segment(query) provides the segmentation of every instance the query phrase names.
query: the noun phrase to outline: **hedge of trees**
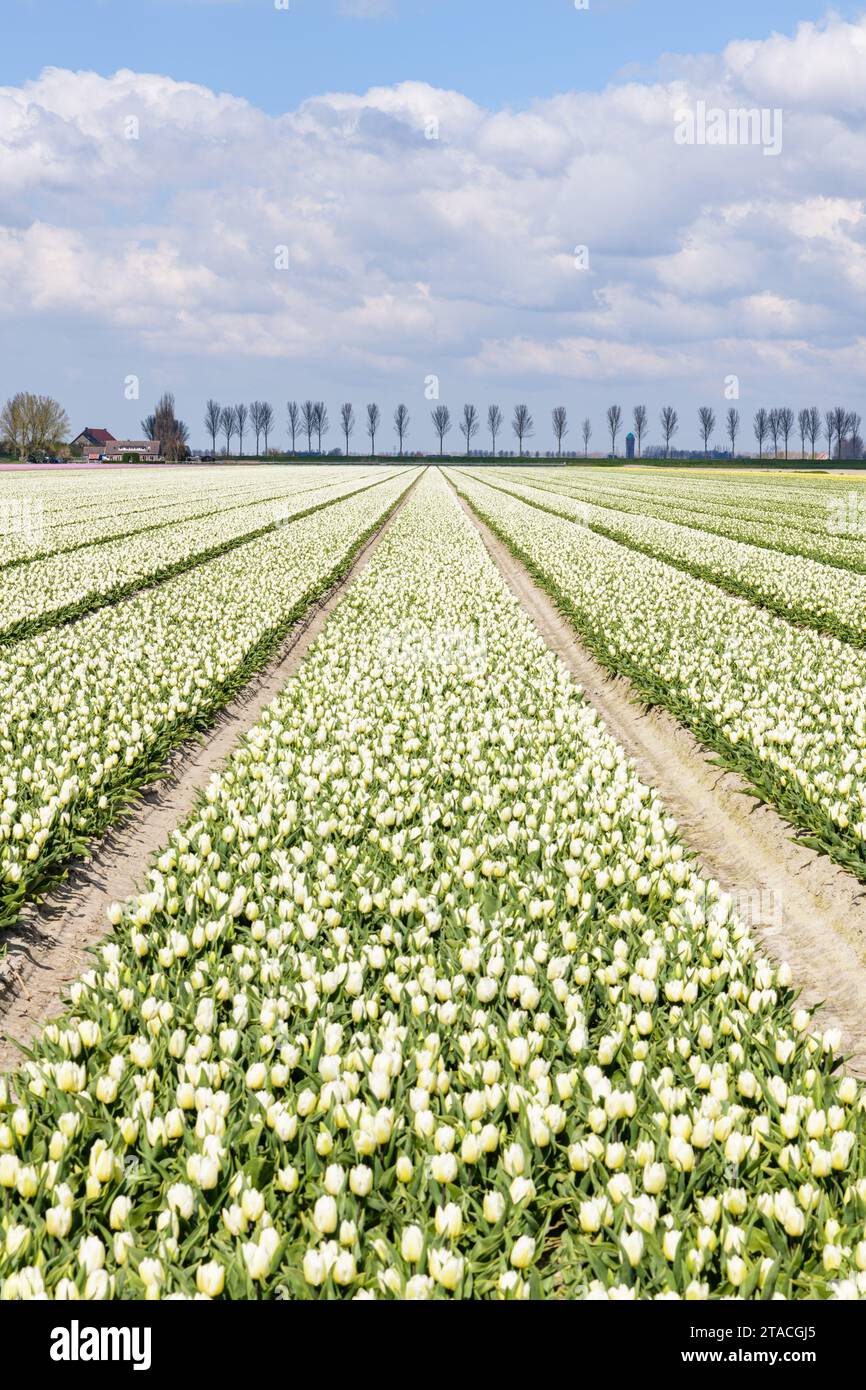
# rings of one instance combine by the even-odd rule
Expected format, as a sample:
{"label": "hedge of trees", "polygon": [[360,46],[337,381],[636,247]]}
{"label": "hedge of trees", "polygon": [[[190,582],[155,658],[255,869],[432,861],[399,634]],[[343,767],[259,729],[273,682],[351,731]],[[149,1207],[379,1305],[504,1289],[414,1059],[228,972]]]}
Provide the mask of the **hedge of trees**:
{"label": "hedge of trees", "polygon": [[[800,457],[814,459],[823,440],[830,459],[861,459],[864,453],[860,414],[839,405],[822,413],[816,405],[795,411],[788,406],[757,409],[751,422],[757,458],[789,459],[798,449]],[[9,399],[0,414],[0,441],[4,450],[21,458],[59,451],[69,434],[69,417],[55,399],[23,392]],[[245,441],[255,441],[254,457],[269,453],[277,424],[273,405],[262,400],[231,405],[208,399],[203,422],[214,456],[221,446],[225,455],[245,455]],[[429,412],[440,457],[445,457],[445,443],[455,426],[462,439],[460,456],[478,453],[500,454],[507,421],[498,404],[488,405],[484,421],[475,404],[465,403],[461,414],[454,418],[448,405],[439,403]],[[290,454],[322,455],[332,425],[325,401],[287,402],[286,429]],[[159,441],[161,456],[171,462],[189,458],[189,427],[177,416],[174,396],[167,391],[141,423],[146,438]],[[698,407],[697,422],[705,458],[710,456],[711,442],[720,431],[726,453],[735,458],[743,426],[738,408],[732,405],[720,421],[711,406]],[[658,414],[658,444],[652,446],[649,454],[671,459],[681,419],[675,406],[665,405]],[[509,423],[519,458],[523,457],[536,432],[535,419],[525,402],[514,405]],[[362,418],[362,430],[370,446],[354,449],[356,456],[374,456],[385,427],[379,405],[369,402]],[[646,404],[633,406],[630,421],[636,458],[643,458],[650,436],[650,419]],[[604,435],[611,457],[618,457],[625,415],[619,403],[606,408]],[[561,459],[570,429],[568,407],[559,404],[551,411],[550,436]],[[403,456],[411,434],[412,417],[403,402],[394,409],[391,425],[399,456]],[[348,457],[360,422],[351,401],[340,406],[338,430]],[[588,457],[594,426],[588,415],[579,426],[582,456]]]}

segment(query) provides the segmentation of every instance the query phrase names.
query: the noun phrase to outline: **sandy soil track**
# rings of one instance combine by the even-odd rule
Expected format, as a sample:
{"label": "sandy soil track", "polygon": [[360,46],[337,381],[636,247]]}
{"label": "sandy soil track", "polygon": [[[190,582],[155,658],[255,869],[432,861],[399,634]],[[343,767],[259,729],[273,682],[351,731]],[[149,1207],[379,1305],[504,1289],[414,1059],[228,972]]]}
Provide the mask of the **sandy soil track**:
{"label": "sandy soil track", "polygon": [[793,828],[772,809],[759,803],[739,776],[722,770],[691,734],[662,709],[648,709],[626,679],[612,678],[582,646],[568,621],[494,533],[459,499],[481,534],[490,555],[551,648],[557,652],[611,732],[635,762],[642,778],[655,787],[679,824],[683,840],[693,850],[702,871],[735,897],[737,908],[773,958],[789,962],[806,1005],[824,1004],[816,1021],[824,1028],[840,1027],[850,1072],[866,1078],[866,888],[853,876],[796,840]]}
{"label": "sandy soil track", "polygon": [[346,590],[366,566],[378,544],[418,483],[414,480],[388,519],[366,542],[347,574],[309,609],[269,663],[220,714],[207,735],[182,745],[174,752],[161,779],[145,790],[123,821],[96,844],[91,859],[77,863],[64,883],[25,913],[15,927],[3,933],[0,943],[8,952],[0,962],[0,1073],[22,1060],[19,1044],[28,1044],[46,1021],[60,1011],[64,988],[89,967],[88,950],[110,930],[105,913],[113,902],[125,899],[140,886],[155,854],[162,848],[171,830],[189,814],[197,797],[245,733],[293,675]]}

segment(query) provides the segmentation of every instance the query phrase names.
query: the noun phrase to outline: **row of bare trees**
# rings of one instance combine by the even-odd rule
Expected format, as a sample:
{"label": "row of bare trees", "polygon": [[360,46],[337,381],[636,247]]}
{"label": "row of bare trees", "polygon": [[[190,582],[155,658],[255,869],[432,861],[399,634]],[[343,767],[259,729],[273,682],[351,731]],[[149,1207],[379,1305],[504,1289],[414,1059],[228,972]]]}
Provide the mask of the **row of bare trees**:
{"label": "row of bare trees", "polygon": [[[814,460],[818,442],[822,436],[827,439],[828,457],[842,459],[847,454],[851,457],[859,457],[863,450],[860,415],[840,405],[823,413],[815,406],[799,410],[796,419],[796,428],[800,438],[801,457],[806,458],[807,441]],[[779,457],[780,451],[784,449],[784,457],[788,459],[791,437],[795,427],[794,411],[788,407],[774,408],[769,411],[762,407],[755,414],[753,424],[754,435],[759,449],[759,457],[763,457],[764,447],[771,439],[774,456]]]}
{"label": "row of bare trees", "polygon": [[[302,405],[295,401],[288,401],[287,416],[292,452],[295,452],[297,436],[306,435],[308,452],[313,452],[313,436],[316,435],[316,451],[321,453],[323,439],[331,427],[327,409],[324,403],[307,400]],[[344,402],[340,409],[340,431],[345,441],[346,456],[350,454],[351,438],[358,422],[352,402]],[[370,440],[370,454],[375,455],[375,441],[382,422],[381,410],[377,404],[371,403],[366,406],[366,432]],[[393,419],[394,429],[398,437],[400,453],[402,457],[410,423],[408,408],[403,403],[395,409]]]}
{"label": "row of bare trees", "polygon": [[[514,408],[511,424],[513,432],[518,442],[520,455],[523,455],[525,441],[534,435],[534,419],[526,404],[518,404]],[[473,440],[481,429],[481,420],[475,404],[464,404],[462,417],[458,421],[459,431],[463,435],[466,454],[470,452]],[[454,424],[448,405],[438,405],[430,414],[438,440],[440,456],[444,453],[444,441]],[[494,403],[487,408],[486,426],[491,440],[491,454],[496,454],[497,440],[504,426],[504,417],[501,408]],[[565,409],[561,407],[554,411],[555,428],[557,421],[561,432],[558,437],[560,442],[567,430],[567,421]]]}
{"label": "row of bare trees", "polygon": [[[226,454],[231,453],[232,440],[238,438],[238,454],[243,455],[244,437],[247,432],[255,435],[255,452],[257,457],[263,441],[266,454],[275,419],[273,407],[269,402],[255,401],[249,405],[221,406],[217,400],[209,399],[206,406],[204,421],[215,454],[218,436],[223,437]],[[307,400],[301,403],[293,400],[287,403],[287,422],[291,453],[297,453],[299,443],[306,439],[307,453],[321,453],[324,439],[332,427],[327,406],[323,401]],[[340,408],[340,429],[345,441],[347,456],[350,451],[350,442],[357,423],[353,405],[347,401]],[[401,404],[394,412],[394,424],[402,456],[410,422],[408,408]],[[375,453],[375,440],[381,424],[381,412],[377,404],[369,404],[366,413],[366,427],[371,443],[371,453]]]}
{"label": "row of bare trees", "polygon": [[255,435],[255,452],[258,457],[262,439],[267,453],[269,437],[274,425],[274,409],[269,403],[256,400],[248,407],[244,404],[222,406],[215,399],[208,399],[205,411],[205,427],[211,438],[212,450],[216,454],[218,434],[222,434],[225,441],[225,450],[227,454],[231,452],[232,441],[236,436],[239,441],[238,454],[243,454],[244,435],[248,432]]}
{"label": "row of bare trees", "polygon": [[[861,416],[840,406],[821,414],[816,406],[800,409],[797,416],[790,407],[759,408],[754,417],[753,428],[759,458],[763,458],[766,445],[771,442],[774,457],[788,457],[792,442],[799,433],[801,458],[806,458],[807,446],[814,460],[821,435],[826,436],[829,456],[840,459],[845,456],[858,457],[863,453],[863,442],[860,432]],[[666,458],[670,455],[672,441],[679,429],[679,414],[673,406],[664,406],[659,417]],[[697,409],[699,428],[705,454],[709,453],[710,442],[717,428],[717,415],[711,406],[702,406]],[[732,406],[727,411],[724,423],[724,432],[734,457],[741,426],[740,411]],[[642,452],[648,420],[647,407],[640,405],[633,408],[633,426],[638,457]],[[620,405],[608,407],[606,418],[612,453],[616,454],[617,437],[622,426],[623,414]],[[560,454],[565,420],[565,408],[557,407],[553,412],[553,428]]]}
{"label": "row of bare trees", "polygon": [[[672,442],[680,427],[679,413],[675,407],[668,405],[661,408],[659,416],[659,423],[664,446],[664,457],[670,457]],[[646,405],[638,405],[633,408],[632,421],[637,457],[642,455],[649,424],[649,417]],[[699,428],[705,454],[709,453],[709,443],[716,429],[717,417],[712,407],[702,406],[697,409]],[[620,406],[615,405],[608,408],[606,418],[612,453],[616,455],[618,434],[622,426],[623,414]],[[740,427],[740,414],[736,408],[732,407],[727,411],[726,428],[733,456],[736,448],[736,441]]]}
{"label": "row of bare trees", "polygon": [[[255,434],[257,456],[263,439],[266,453],[274,422],[274,412],[270,403],[257,401],[249,405],[224,406],[212,399],[207,402],[204,422],[215,454],[219,436],[224,440],[225,452],[230,454],[233,439],[238,438],[238,453],[243,455],[244,435],[249,431]],[[309,400],[302,403],[292,400],[287,403],[287,422],[291,453],[296,454],[300,442],[306,441],[307,453],[322,452],[323,441],[330,429],[330,420],[326,403]],[[514,407],[512,427],[522,457],[525,442],[534,435],[534,419],[527,406],[520,404]],[[459,426],[468,454],[481,427],[481,419],[475,404],[465,404]],[[406,404],[399,404],[393,413],[393,429],[397,436],[399,453],[403,456],[412,418]],[[441,455],[444,451],[444,442],[454,423],[448,406],[438,405],[431,415]],[[345,401],[340,409],[340,431],[345,441],[345,453],[349,455],[357,421],[353,404]],[[376,403],[366,405],[365,431],[369,439],[371,455],[375,455],[376,441],[382,426],[382,412]],[[504,424],[504,415],[499,405],[490,405],[487,412],[487,426],[494,455]],[[553,412],[555,433],[561,453],[562,440],[568,432],[567,413],[563,406]],[[583,425],[585,450],[593,433],[588,418]]]}
{"label": "row of bare trees", "polygon": [[[771,445],[773,456],[788,458],[792,443],[799,434],[801,456],[814,458],[821,436],[826,437],[829,457],[859,456],[863,448],[860,416],[840,406],[823,414],[814,406],[795,412],[789,407],[761,408],[754,415],[753,428],[760,459]],[[266,453],[275,420],[273,407],[265,401],[226,407],[209,399],[204,421],[215,453],[218,435],[224,439],[226,453],[230,453],[233,439],[238,438],[238,453],[243,455],[245,435],[254,435],[256,457],[263,440]],[[308,453],[322,453],[323,442],[332,427],[325,402],[308,400],[301,403],[293,400],[287,403],[287,421],[292,455],[304,440]],[[468,402],[456,422],[448,406],[440,403],[430,412],[440,456],[444,455],[446,438],[456,423],[463,438],[464,452],[468,455],[483,425],[477,406]],[[527,441],[535,435],[535,421],[526,403],[514,406],[510,425],[522,458]],[[674,406],[663,406],[658,417],[665,458],[669,457],[681,420]],[[631,414],[637,456],[641,458],[650,424],[646,405],[636,405]],[[713,407],[700,406],[696,415],[705,455],[719,423]],[[340,409],[339,427],[348,457],[358,421],[353,404],[345,401]],[[551,423],[558,456],[562,457],[564,441],[570,430],[567,407],[559,405],[552,410]],[[506,422],[501,408],[494,404],[487,408],[486,431],[493,456]],[[625,418],[622,406],[614,404],[606,410],[606,430],[614,457]],[[400,403],[393,413],[393,427],[402,457],[412,422],[407,406]],[[373,456],[383,417],[378,404],[367,404],[364,424]],[[738,408],[729,407],[722,426],[733,457],[742,424]],[[586,416],[579,427],[585,457],[594,431],[591,419]]]}
{"label": "row of bare trees", "polygon": [[[863,452],[863,440],[860,433],[861,416],[842,407],[836,407],[823,414],[814,406],[800,410],[796,417],[791,407],[761,408],[755,414],[753,426],[760,457],[764,457],[764,446],[771,440],[774,457],[788,456],[795,429],[799,432],[801,457],[805,458],[808,444],[813,460],[822,434],[826,437],[830,458],[859,457]],[[681,427],[678,411],[671,405],[660,410],[659,420],[666,458],[670,455],[672,442]],[[717,416],[712,406],[700,406],[697,413],[699,428],[705,454],[709,454],[710,442],[717,428]],[[641,456],[647,433],[649,416],[646,405],[636,405],[631,414],[637,457]],[[607,408],[606,421],[612,455],[616,455],[618,439],[625,417],[619,404]],[[568,416],[565,406],[556,406],[552,412],[552,427],[558,455],[562,455],[563,440],[568,433]],[[513,427],[523,453],[523,440],[533,433],[533,421],[524,405],[515,408]],[[740,411],[732,406],[727,411],[724,423],[725,435],[734,457],[741,424]],[[588,416],[582,423],[581,432],[586,456],[592,434],[592,424]],[[465,436],[467,413],[475,408],[467,406],[464,410],[464,422],[461,426]],[[491,412],[498,412],[498,407],[490,407]],[[492,449],[495,454],[495,432]]]}

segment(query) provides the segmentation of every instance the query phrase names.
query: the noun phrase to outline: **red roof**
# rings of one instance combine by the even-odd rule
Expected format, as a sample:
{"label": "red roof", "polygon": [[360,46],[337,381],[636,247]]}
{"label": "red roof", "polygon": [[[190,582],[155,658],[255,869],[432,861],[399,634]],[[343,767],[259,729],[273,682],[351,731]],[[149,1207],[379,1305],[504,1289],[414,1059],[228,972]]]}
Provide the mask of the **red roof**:
{"label": "red roof", "polygon": [[108,431],[104,429],[92,429],[87,427],[83,433],[87,434],[90,438],[99,443],[105,443],[114,442],[114,436]]}

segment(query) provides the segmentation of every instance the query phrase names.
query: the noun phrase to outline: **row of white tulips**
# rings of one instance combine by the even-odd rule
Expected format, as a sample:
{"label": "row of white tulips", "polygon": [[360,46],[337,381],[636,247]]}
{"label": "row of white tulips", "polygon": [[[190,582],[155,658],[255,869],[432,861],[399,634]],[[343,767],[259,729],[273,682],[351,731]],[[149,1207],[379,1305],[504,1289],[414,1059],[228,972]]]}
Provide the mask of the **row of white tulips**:
{"label": "row of white tulips", "polygon": [[0,474],[0,569],[32,563],[48,556],[144,533],[166,525],[219,515],[230,508],[272,500],[350,481],[368,470],[332,466],[287,468],[272,466],[266,468],[172,469],[64,473]]}
{"label": "row of white tulips", "polygon": [[288,685],[156,860],[146,891],[112,913],[116,931],[72,993],[69,1015],[47,1028],[31,1060],[10,1081],[0,1113],[0,1273],[4,1298],[570,1298],[860,1297],[866,1290],[864,1115],[859,1085],[834,1072],[833,1037],[822,1037],[792,999],[789,973],[763,960],[716,885],[698,878],[669,818],[512,597],[440,474],[428,472]]}
{"label": "row of white tulips", "polygon": [[592,486],[600,497],[610,498],[614,506],[620,498],[646,503],[675,504],[710,516],[722,514],[763,523],[777,514],[793,526],[818,530],[825,524],[833,502],[862,486],[862,475],[855,474],[848,478],[815,475],[799,476],[795,473],[758,476],[747,471],[718,473],[652,469],[644,465],[638,470],[586,468],[536,468],[523,470],[525,476],[547,486]]}
{"label": "row of white tulips", "polygon": [[250,488],[251,476],[229,480],[220,472],[216,488],[212,471],[206,480],[201,470],[144,468],[119,473],[115,471],[0,473],[0,567],[21,563],[48,554],[142,530],[165,521],[186,519],[220,509],[219,493],[228,487],[239,498],[256,495],[256,487]]}
{"label": "row of white tulips", "polygon": [[602,532],[612,539],[714,582],[775,611],[860,645],[866,645],[866,575],[837,568],[807,558],[749,544],[650,515],[629,512],[581,501],[570,495],[554,493],[514,480],[489,477],[487,481],[530,503]]}
{"label": "row of white tulips", "polygon": [[7,925],[48,874],[80,847],[82,837],[101,831],[114,819],[134,787],[161,766],[169,751],[198,725],[206,722],[312,600],[346,564],[363,535],[378,523],[413,479],[406,471],[120,603],[0,650],[0,732],[2,799],[0,814],[0,925]]}
{"label": "row of white tulips", "polygon": [[635,680],[643,693],[674,712],[736,765],[794,822],[810,829],[825,848],[864,877],[866,870],[866,654],[832,636],[796,626],[716,587],[461,473],[454,478],[480,512],[516,548],[565,607],[594,650],[609,666]]}
{"label": "row of white tulips", "polygon": [[97,543],[15,566],[2,572],[2,600],[0,604],[0,640],[25,634],[32,628],[49,626],[63,618],[101,606],[170,572],[179,572],[244,539],[286,525],[294,517],[395,476],[398,470],[382,470],[374,476],[361,470],[342,470],[335,481],[323,467],[317,485],[298,485],[286,469],[271,479],[267,497],[257,500],[236,499],[230,490],[219,489],[220,508],[195,519],[161,524],[140,534]]}
{"label": "row of white tulips", "polygon": [[[866,485],[816,482],[809,515],[792,514],[781,487],[778,495],[770,494],[763,502],[763,516],[740,515],[740,503],[725,506],[698,495],[685,496],[678,478],[672,478],[665,494],[645,494],[620,481],[614,486],[569,471],[553,478],[518,476],[522,483],[529,481],[541,492],[565,493],[587,503],[642,515],[650,515],[695,528],[698,545],[704,532],[725,536],[733,540],[812,559],[820,563],[861,572],[865,571],[864,544],[866,537]],[[499,479],[507,475],[498,470]]]}

